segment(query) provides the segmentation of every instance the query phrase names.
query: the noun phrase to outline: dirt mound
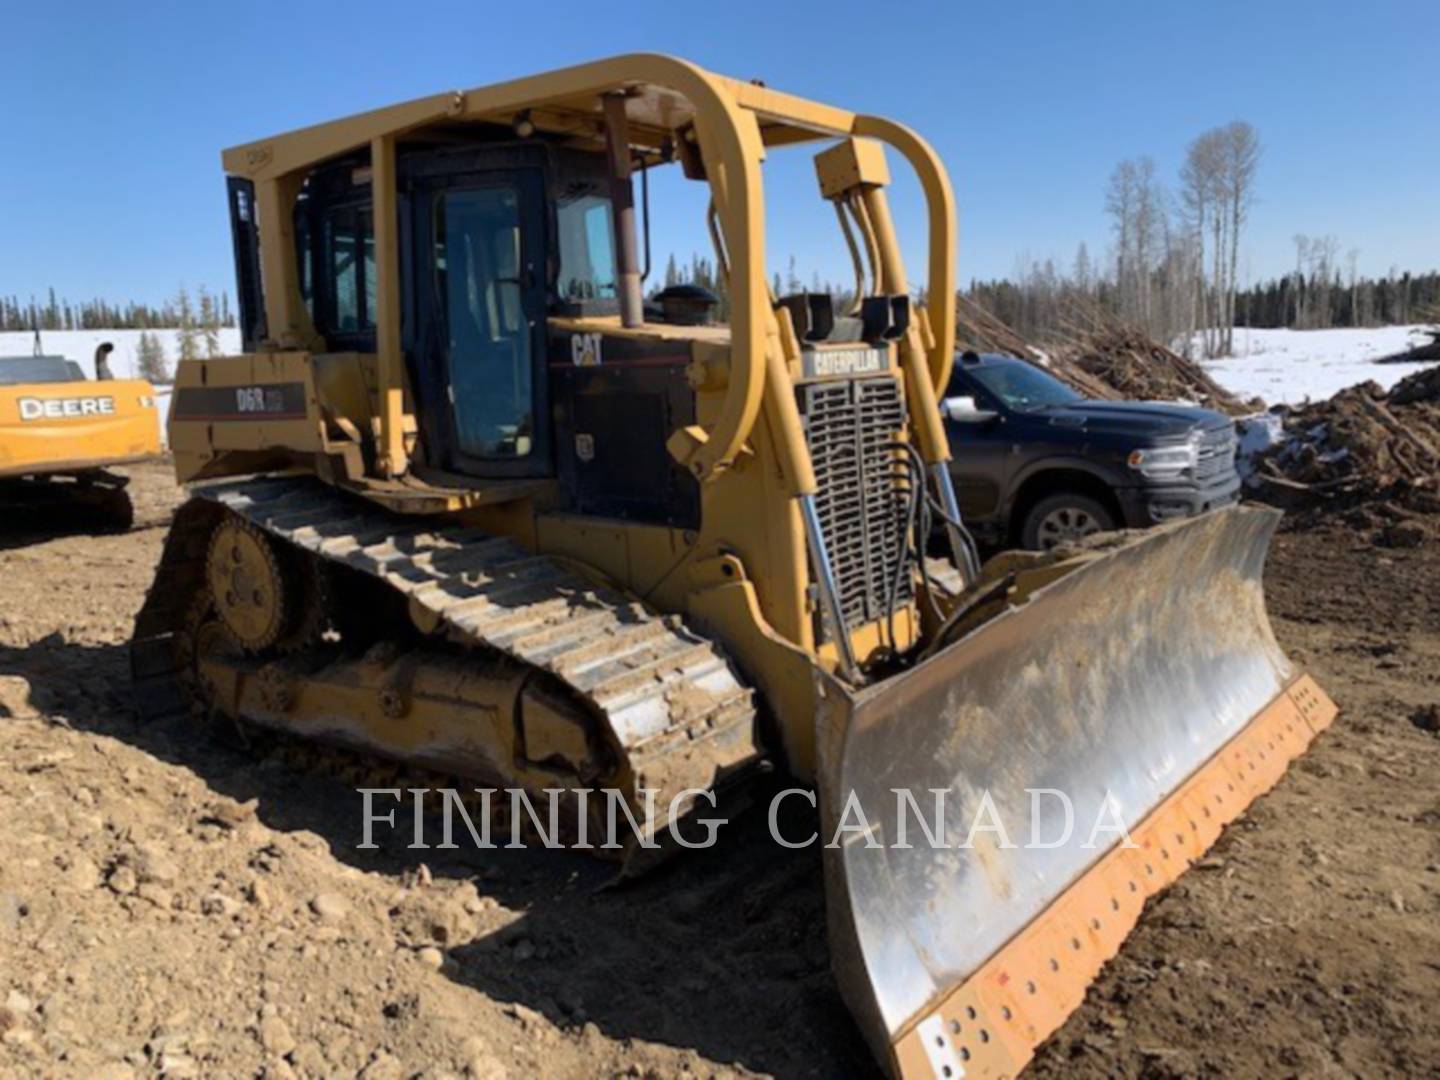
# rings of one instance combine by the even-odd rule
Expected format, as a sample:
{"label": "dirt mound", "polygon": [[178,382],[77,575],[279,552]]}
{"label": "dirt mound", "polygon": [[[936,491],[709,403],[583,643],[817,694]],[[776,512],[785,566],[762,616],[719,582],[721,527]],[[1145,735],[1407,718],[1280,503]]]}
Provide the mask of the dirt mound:
{"label": "dirt mound", "polygon": [[1339,513],[1353,526],[1373,531],[1375,539],[1392,546],[1412,546],[1440,535],[1440,370],[1440,366],[1410,375],[1387,392],[1373,381],[1347,388],[1326,401],[1291,410],[1284,421],[1288,438],[1259,459],[1257,472],[1266,498],[1294,512],[1297,525],[1313,526]]}

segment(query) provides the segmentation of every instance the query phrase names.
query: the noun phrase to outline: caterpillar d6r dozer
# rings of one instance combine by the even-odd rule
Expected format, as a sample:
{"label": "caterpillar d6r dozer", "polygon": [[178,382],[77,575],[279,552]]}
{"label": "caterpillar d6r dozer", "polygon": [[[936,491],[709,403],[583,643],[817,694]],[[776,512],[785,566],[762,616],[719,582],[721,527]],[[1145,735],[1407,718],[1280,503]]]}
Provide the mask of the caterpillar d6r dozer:
{"label": "caterpillar d6r dozer", "polygon": [[109,470],[114,466],[137,462],[160,453],[160,429],[154,388],[144,380],[110,380],[104,359],[112,348],[107,342],[96,351],[97,379],[89,382],[77,362],[41,353],[38,332],[34,356],[0,357],[0,509],[19,511],[27,523],[36,512],[53,511],[62,515],[83,514],[108,530],[124,531],[133,523],[133,507],[126,488],[128,479]]}
{"label": "caterpillar d6r dozer", "polygon": [[[616,791],[639,823],[622,854],[634,871],[673,822],[776,762],[818,793],[827,893],[834,973],[882,1067],[905,1076],[1014,1075],[1071,1010],[1157,890],[1176,878],[1330,721],[1332,705],[1280,652],[1265,618],[1260,572],[1276,514],[1236,507],[1105,548],[1027,562],[1008,554],[981,568],[958,515],[936,395],[953,363],[956,231],[951,189],[941,162],[920,136],[892,121],[808,101],[662,56],[636,55],[401,104],[226,151],[246,354],[180,365],[169,430],[180,480],[191,485],[136,629],[132,660],[143,709],[189,706],[512,788]],[[855,264],[856,297],[841,308],[827,295],[772,296],[767,287],[762,161],[806,144]],[[707,222],[729,312],[723,325],[706,318],[714,296],[689,286],[644,298],[634,174],[673,163],[710,194]],[[928,218],[927,304],[915,303],[887,203],[888,148],[915,170]],[[929,841],[896,791],[926,807],[946,796]],[[1012,822],[1038,800],[1040,846]],[[929,522],[940,526],[946,558],[926,558]],[[1018,835],[966,827],[993,812]]]}

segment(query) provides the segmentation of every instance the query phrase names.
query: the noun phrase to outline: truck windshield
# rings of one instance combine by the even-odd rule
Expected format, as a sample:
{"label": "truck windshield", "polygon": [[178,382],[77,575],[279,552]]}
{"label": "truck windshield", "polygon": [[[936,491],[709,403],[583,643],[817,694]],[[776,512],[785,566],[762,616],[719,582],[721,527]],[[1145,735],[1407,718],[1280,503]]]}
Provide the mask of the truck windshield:
{"label": "truck windshield", "polygon": [[967,369],[967,374],[1011,409],[1018,412],[1033,412],[1049,407],[1069,404],[1082,400],[1082,396],[1055,378],[1036,367],[1021,361],[980,365]]}

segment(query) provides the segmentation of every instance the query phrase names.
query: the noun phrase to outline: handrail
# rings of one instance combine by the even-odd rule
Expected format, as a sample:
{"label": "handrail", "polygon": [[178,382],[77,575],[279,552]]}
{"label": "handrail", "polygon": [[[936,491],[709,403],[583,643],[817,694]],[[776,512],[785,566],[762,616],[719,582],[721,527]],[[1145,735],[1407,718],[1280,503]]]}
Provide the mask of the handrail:
{"label": "handrail", "polygon": [[956,276],[957,232],[955,199],[948,175],[937,154],[928,142],[907,126],[876,116],[856,115],[852,134],[877,138],[900,152],[910,163],[920,182],[926,198],[929,219],[928,294],[927,310],[934,340],[928,354],[928,365],[935,394],[941,397],[948,383],[953,363],[956,329]]}

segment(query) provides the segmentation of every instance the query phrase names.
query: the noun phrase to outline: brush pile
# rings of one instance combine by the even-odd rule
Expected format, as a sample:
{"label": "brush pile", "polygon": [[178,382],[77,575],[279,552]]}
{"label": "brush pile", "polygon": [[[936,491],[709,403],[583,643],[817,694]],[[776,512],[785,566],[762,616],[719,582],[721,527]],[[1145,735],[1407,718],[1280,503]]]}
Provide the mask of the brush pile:
{"label": "brush pile", "polygon": [[1043,368],[1086,397],[1098,400],[1119,400],[1124,396],[1119,390],[1081,368],[1058,350],[1042,350],[1024,339],[1019,333],[983,306],[963,296],[957,298],[957,350],[981,353],[997,353],[1027,360]]}
{"label": "brush pile", "polygon": [[1036,362],[1042,359],[1040,352],[1010,326],[979,303],[960,295],[957,298],[957,325],[956,346],[958,350],[1002,354]]}
{"label": "brush pile", "polygon": [[957,299],[957,348],[1010,355],[1036,363],[1086,397],[1099,400],[1187,401],[1238,416],[1263,407],[1263,403],[1245,403],[1222,388],[1195,362],[1181,356],[1089,301],[1072,300],[1062,333],[1042,345],[1032,344],[983,306],[963,296]]}
{"label": "brush pile", "polygon": [[1145,401],[1187,401],[1235,416],[1253,412],[1264,403],[1242,401],[1214,381],[1198,362],[1187,359],[1148,337],[1145,333],[1094,305],[1076,305],[1067,323],[1067,334],[1052,352],[1052,363],[1059,377],[1065,378],[1063,369],[1073,369],[1113,390],[1112,397]]}
{"label": "brush pile", "polygon": [[1344,389],[1329,400],[1293,409],[1284,420],[1288,438],[1262,456],[1255,471],[1266,499],[1293,511],[1297,525],[1316,525],[1339,512],[1351,526],[1373,530],[1376,540],[1394,546],[1413,546],[1440,534],[1440,366],[1415,373],[1395,385],[1388,393],[1373,381]]}
{"label": "brush pile", "polygon": [[1374,362],[1383,364],[1440,361],[1440,326],[1417,331],[1420,337],[1428,337],[1430,341],[1415,341],[1406,350],[1379,358]]}

